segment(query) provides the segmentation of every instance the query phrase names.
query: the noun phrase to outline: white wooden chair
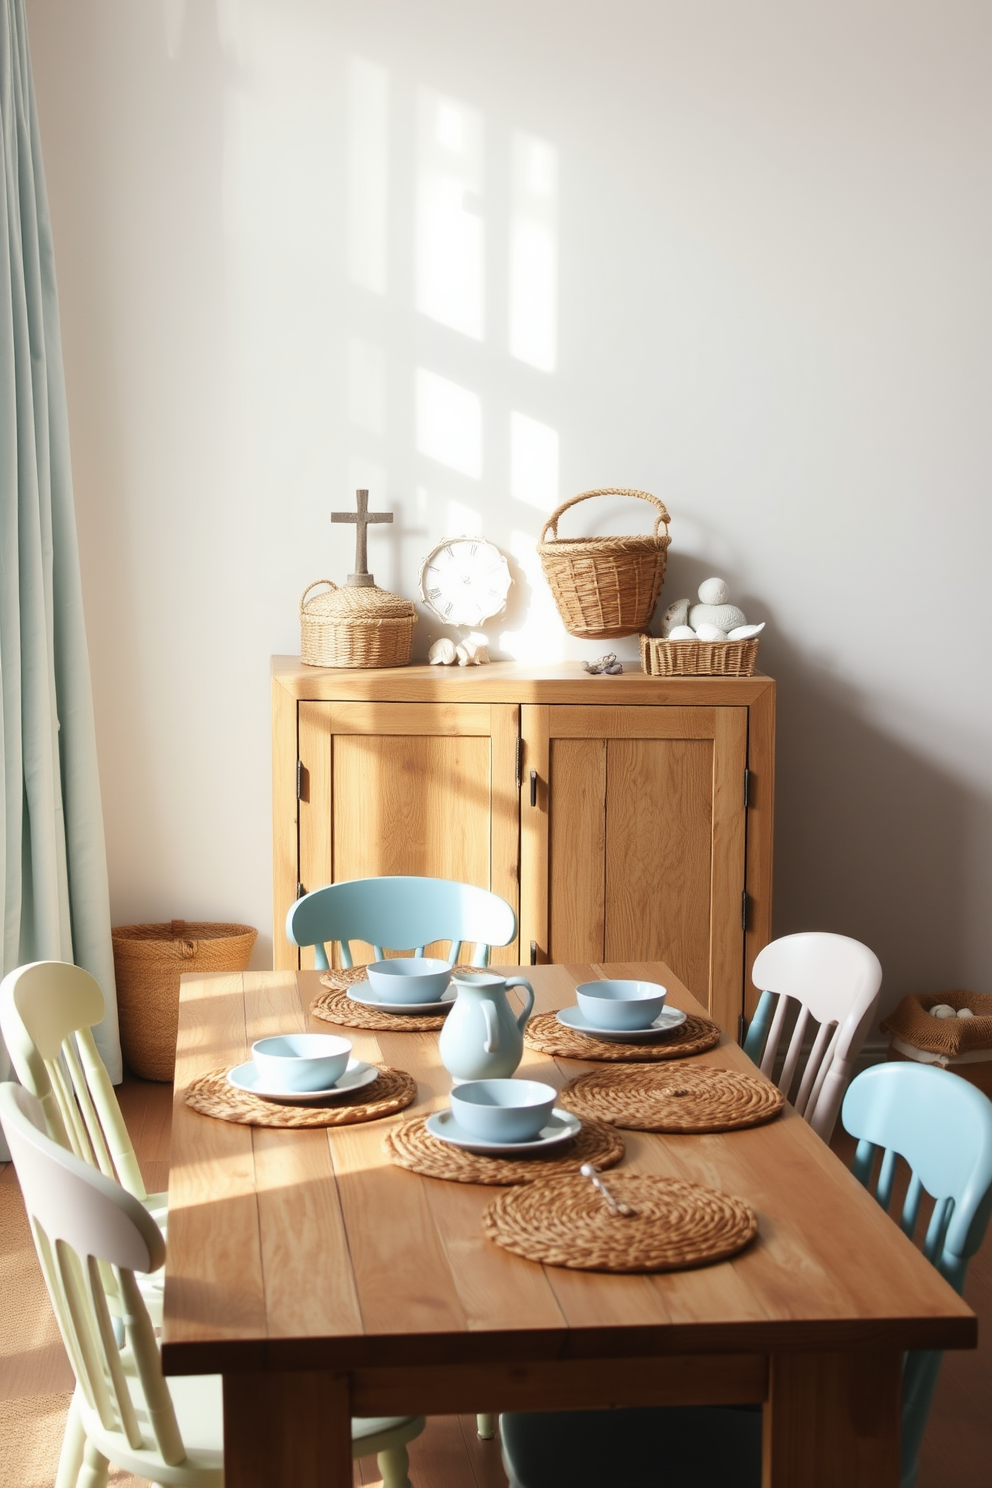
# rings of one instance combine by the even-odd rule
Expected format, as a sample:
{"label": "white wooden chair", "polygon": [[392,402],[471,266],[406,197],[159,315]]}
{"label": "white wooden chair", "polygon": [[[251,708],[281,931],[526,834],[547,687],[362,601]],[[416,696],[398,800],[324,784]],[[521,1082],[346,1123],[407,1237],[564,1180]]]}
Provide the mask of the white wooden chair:
{"label": "white wooden chair", "polygon": [[[156,1335],[134,1274],[154,1271],[164,1260],[164,1237],[144,1206],[116,1182],[48,1137],[40,1103],[24,1089],[9,1082],[0,1085],[0,1120],[12,1154],[45,1281],[77,1383],[69,1413],[55,1488],[106,1488],[110,1463],[164,1488],[223,1488],[222,1394],[220,1376],[164,1379]],[[353,1418],[352,1456],[377,1454],[385,1488],[410,1488],[406,1444],[424,1429],[423,1417]],[[114,1267],[125,1306],[126,1339],[122,1348],[116,1339],[101,1275],[100,1264]]]}
{"label": "white wooden chair", "polygon": [[[852,938],[825,932],[802,932],[774,940],[757,955],[751,979],[763,992],[744,1044],[745,1051],[769,1078],[775,1078],[777,1061],[782,1060],[776,1083],[823,1140],[829,1142],[845,1092],[855,1072],[856,1060],[876,1014],[882,975],[881,963],[870,949]],[[788,1046],[781,1052],[790,1004],[798,1010]],[[811,1017],[819,1026],[805,1062],[801,1059]]]}
{"label": "white wooden chair", "polygon": [[[86,970],[67,963],[46,961],[27,964],[9,973],[0,984],[0,1028],[18,1079],[40,1101],[48,1135],[123,1187],[144,1206],[165,1236],[167,1232],[167,1193],[148,1193],[114,1090],[90,1030],[105,1017],[105,999],[99,984]],[[161,1322],[162,1276],[143,1277],[140,1286],[156,1326]],[[112,1272],[103,1273],[115,1315],[120,1309]]]}

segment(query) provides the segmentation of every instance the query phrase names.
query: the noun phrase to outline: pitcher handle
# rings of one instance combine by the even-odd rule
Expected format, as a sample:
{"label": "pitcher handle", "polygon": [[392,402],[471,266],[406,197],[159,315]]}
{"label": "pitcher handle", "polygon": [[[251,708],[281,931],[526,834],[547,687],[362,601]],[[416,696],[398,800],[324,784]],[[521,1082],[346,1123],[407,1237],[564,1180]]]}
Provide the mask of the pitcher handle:
{"label": "pitcher handle", "polygon": [[526,988],[526,1006],[516,1021],[518,1028],[522,1034],[533,1009],[535,998],[533,989],[528,981],[521,977],[515,977],[507,980],[506,985],[507,989],[516,986]]}
{"label": "pitcher handle", "polygon": [[491,1000],[481,1000],[481,1006],[486,1024],[486,1038],[484,1048],[486,1054],[493,1054],[499,1051],[499,1036],[497,1015],[495,1006]]}

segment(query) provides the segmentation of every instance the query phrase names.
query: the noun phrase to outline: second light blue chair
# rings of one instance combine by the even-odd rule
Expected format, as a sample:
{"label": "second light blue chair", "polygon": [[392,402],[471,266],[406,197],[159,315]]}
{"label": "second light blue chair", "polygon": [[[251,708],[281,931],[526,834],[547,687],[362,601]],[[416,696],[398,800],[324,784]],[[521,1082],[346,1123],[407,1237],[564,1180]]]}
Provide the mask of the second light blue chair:
{"label": "second light blue chair", "polygon": [[[852,1082],[841,1110],[844,1127],[859,1140],[853,1166],[854,1175],[868,1187],[878,1166],[875,1197],[888,1213],[894,1198],[897,1155],[909,1166],[911,1178],[898,1222],[910,1237],[916,1231],[924,1191],[935,1201],[923,1244],[925,1255],[960,1293],[968,1261],[983,1241],[992,1208],[992,1101],[959,1077],[931,1066],[895,1063],[872,1067]],[[649,1482],[665,1488],[759,1488],[762,1478],[761,1414],[757,1410],[699,1407],[516,1414],[502,1416],[503,1456],[511,1488],[598,1488],[610,1482]],[[939,1352],[913,1352],[906,1356],[903,1387],[902,1488],[913,1488],[918,1454],[942,1356]]]}
{"label": "second light blue chair", "polygon": [[474,943],[473,965],[487,966],[490,947],[507,945],[517,933],[514,909],[495,893],[476,886],[437,878],[390,876],[340,882],[312,891],[294,903],[286,917],[286,934],[295,945],[315,947],[315,966],[322,971],[329,968],[327,944],[338,941],[343,967],[353,966],[351,941],[364,941],[373,946],[375,959],[382,959],[384,949],[410,951],[422,957],[425,946],[438,941],[450,941],[449,964],[456,965],[464,942]]}

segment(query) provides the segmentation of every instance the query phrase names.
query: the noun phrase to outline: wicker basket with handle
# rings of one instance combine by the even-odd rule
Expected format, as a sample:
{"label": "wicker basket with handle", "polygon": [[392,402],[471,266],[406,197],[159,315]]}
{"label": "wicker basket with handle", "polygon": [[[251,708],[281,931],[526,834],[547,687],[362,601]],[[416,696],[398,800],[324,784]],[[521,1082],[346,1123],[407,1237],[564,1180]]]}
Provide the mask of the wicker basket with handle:
{"label": "wicker basket with handle", "polygon": [[[378,668],[408,665],[411,656],[413,631],[417,618],[413,603],[374,585],[337,587],[329,578],[313,582],[305,591],[300,601],[301,659],[305,665],[328,667]],[[330,586],[327,592],[308,598],[321,583]]]}
{"label": "wicker basket with handle", "polygon": [[[581,493],[560,505],[547,520],[536,548],[566,631],[575,636],[593,639],[616,638],[644,630],[652,615],[664,578],[669,542],[669,513],[661,501],[649,493],[629,488],[601,488]],[[652,535],[558,538],[558,519],[572,506],[596,496],[629,496],[649,503],[657,509]]]}
{"label": "wicker basket with handle", "polygon": [[175,920],[165,923],[128,925],[113,928],[112,935],[122,1048],[126,1060],[136,1074],[148,1080],[171,1081],[174,1073],[181,975],[194,972],[242,971],[246,969],[258,931],[247,925],[224,922],[189,922]]}

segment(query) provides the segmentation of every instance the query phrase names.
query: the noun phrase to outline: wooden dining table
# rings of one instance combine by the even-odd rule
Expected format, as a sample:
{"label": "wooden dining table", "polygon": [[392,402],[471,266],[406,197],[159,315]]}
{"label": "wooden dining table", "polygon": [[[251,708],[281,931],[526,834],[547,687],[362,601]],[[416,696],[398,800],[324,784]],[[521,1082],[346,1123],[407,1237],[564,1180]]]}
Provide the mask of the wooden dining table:
{"label": "wooden dining table", "polygon": [[[899,1480],[900,1378],[904,1350],[974,1347],[978,1330],[974,1314],[790,1106],[769,1125],[714,1135],[625,1134],[624,1170],[687,1179],[741,1197],[757,1212],[758,1238],[733,1259],[695,1270],[620,1276],[539,1265],[505,1251],[483,1235],[482,1214],[499,1189],[422,1177],[389,1162],[382,1138],[400,1119],[445,1108],[451,1082],[439,1059],[437,1033],[339,1030],[310,1018],[309,1004],[322,989],[316,971],[183,977],[176,1071],[162,1349],[166,1374],[223,1375],[226,1488],[351,1488],[350,1417],[680,1404],[763,1403],[765,1488],[894,1488]],[[199,1114],[184,1104],[185,1089],[198,1073],[247,1060],[254,1039],[306,1029],[344,1032],[358,1057],[407,1070],[418,1082],[418,1102],[398,1117],[336,1128],[280,1129],[239,1125]],[[667,985],[670,1004],[698,1014],[704,1011],[663,962],[498,968],[531,979],[539,1013],[574,1004],[576,984],[603,976],[638,977]],[[520,1073],[559,1086],[596,1065],[525,1051]],[[726,1037],[689,1063],[754,1071],[740,1047]]]}

